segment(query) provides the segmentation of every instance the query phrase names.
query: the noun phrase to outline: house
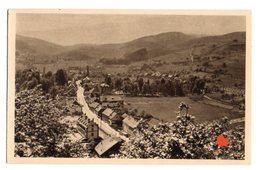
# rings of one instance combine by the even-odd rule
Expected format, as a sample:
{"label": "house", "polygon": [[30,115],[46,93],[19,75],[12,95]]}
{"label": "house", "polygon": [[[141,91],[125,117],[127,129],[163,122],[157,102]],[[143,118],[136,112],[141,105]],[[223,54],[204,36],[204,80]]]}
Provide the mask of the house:
{"label": "house", "polygon": [[122,123],[123,131],[124,131],[130,134],[133,134],[133,130],[136,129],[140,122],[135,120],[132,116],[127,116],[127,117],[123,119],[123,125]]}
{"label": "house", "polygon": [[102,112],[106,109],[104,108],[100,105],[99,105],[95,108],[95,112],[98,116],[99,117],[101,118],[102,116]]}
{"label": "house", "polygon": [[82,81],[86,83],[89,83],[90,81],[90,79],[87,75]]}
{"label": "house", "polygon": [[65,95],[69,97],[73,97],[76,96],[76,88],[74,84],[70,84],[72,85],[69,85],[67,90],[68,91],[64,92],[64,96]]}
{"label": "house", "polygon": [[101,93],[101,90],[98,84],[92,84],[92,87],[90,87],[91,89],[90,96],[93,97],[99,97]]}
{"label": "house", "polygon": [[64,105],[66,105],[68,110],[69,114],[82,115],[83,111],[82,113],[82,108],[78,102],[75,100],[69,99],[65,101]]}
{"label": "house", "polygon": [[122,116],[123,119],[127,117],[129,115],[126,113],[125,112]]}
{"label": "house", "polygon": [[155,74],[156,77],[161,77],[162,74],[161,73],[157,71]]}
{"label": "house", "polygon": [[103,120],[109,124],[111,126],[115,128],[118,128],[121,124],[122,119],[120,115],[113,111],[112,109],[108,108],[106,109],[102,112],[102,120]]}
{"label": "house", "polygon": [[109,137],[105,139],[100,142],[95,148],[95,150],[99,156],[104,157],[105,157],[113,153],[115,153],[119,150],[122,140],[120,138],[116,137]]}
{"label": "house", "polygon": [[103,102],[109,102],[114,103],[112,102],[119,103],[123,103],[123,99],[122,96],[118,95],[104,95],[100,96],[100,101]]}
{"label": "house", "polygon": [[172,78],[173,76],[174,75],[170,74],[169,73],[168,78]]}
{"label": "house", "polygon": [[105,102],[101,104],[103,108],[114,108],[124,106],[118,103],[115,103]]}
{"label": "house", "polygon": [[80,106],[74,106],[71,108],[71,112],[73,109],[73,112],[72,113],[76,115],[82,115],[83,114],[82,109]]}
{"label": "house", "polygon": [[234,94],[235,96],[239,96],[244,97],[245,93],[245,90],[240,88],[232,87],[227,87],[223,88],[223,91],[227,94]]}
{"label": "house", "polygon": [[68,70],[69,73],[76,73],[80,72],[81,68],[80,70],[80,67],[69,67]]}
{"label": "house", "polygon": [[89,104],[89,108],[93,111],[94,110],[99,106],[99,103],[95,102],[93,102]]}
{"label": "house", "polygon": [[86,139],[88,141],[92,141],[99,138],[99,129],[98,125],[93,121],[95,120],[91,120],[85,117],[86,116],[82,116],[78,119],[77,124],[77,129],[79,133],[80,133],[82,137]]}
{"label": "house", "polygon": [[100,96],[100,102],[101,102],[103,106],[110,107],[110,108],[123,106],[124,101],[122,97],[123,96],[117,95],[104,95]]}
{"label": "house", "polygon": [[113,109],[107,108],[102,112],[102,117],[101,115],[102,119],[103,120],[108,123],[109,123],[109,116],[115,111],[111,110]]}
{"label": "house", "polygon": [[122,126],[122,119],[121,115],[115,112],[113,112],[109,117],[109,122],[110,126],[115,127],[113,128],[118,128]]}
{"label": "house", "polygon": [[119,91],[113,90],[112,92],[117,95],[123,95],[126,94],[122,91],[124,90],[117,90]]}

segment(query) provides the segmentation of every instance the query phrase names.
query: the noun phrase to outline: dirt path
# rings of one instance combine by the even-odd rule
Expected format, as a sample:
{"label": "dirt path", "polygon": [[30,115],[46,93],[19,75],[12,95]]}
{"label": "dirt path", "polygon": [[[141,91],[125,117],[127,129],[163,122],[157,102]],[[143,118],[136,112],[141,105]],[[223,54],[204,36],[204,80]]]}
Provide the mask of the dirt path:
{"label": "dirt path", "polygon": [[202,96],[208,100],[206,101],[201,101],[204,102],[206,104],[213,105],[214,106],[221,107],[227,109],[232,110],[234,107],[230,105],[224,104],[216,100],[211,98],[206,95],[204,95]]}
{"label": "dirt path", "polygon": [[243,118],[239,118],[230,120],[230,124],[239,123],[244,122],[245,121],[245,117],[241,117]]}

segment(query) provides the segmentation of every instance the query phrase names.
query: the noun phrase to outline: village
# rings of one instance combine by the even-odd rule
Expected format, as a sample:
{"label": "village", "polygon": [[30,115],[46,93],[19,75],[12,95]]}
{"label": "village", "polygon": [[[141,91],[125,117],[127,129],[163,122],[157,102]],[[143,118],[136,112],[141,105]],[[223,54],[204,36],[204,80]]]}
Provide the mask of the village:
{"label": "village", "polygon": [[[183,73],[168,74],[159,72],[149,73],[142,72],[135,76],[127,77],[120,75],[115,75],[105,74],[99,70],[86,66],[85,70],[77,67],[72,67],[67,70],[60,69],[54,74],[50,72],[45,73],[45,67],[41,73],[36,69],[28,70],[18,74],[17,82],[22,81],[17,90],[23,92],[22,88],[28,89],[42,89],[46,91],[43,97],[60,103],[61,106],[59,122],[67,126],[67,132],[61,135],[70,143],[78,143],[84,152],[91,157],[108,157],[119,154],[122,147],[136,136],[136,133],[140,133],[140,129],[145,127],[152,128],[171,121],[166,121],[145,111],[134,108],[124,100],[127,96],[134,97],[155,98],[159,99],[166,96],[178,98],[180,96],[189,95],[206,98],[205,105],[211,105],[215,107],[222,107],[235,113],[237,119],[231,121],[241,124],[244,121],[243,116],[244,109],[243,104],[244,95],[241,91],[230,88],[226,88],[226,95],[232,93],[233,98],[238,98],[236,105],[228,103],[219,102],[207,96],[213,91],[208,91],[205,80],[200,78],[190,79],[184,79]],[[195,120],[195,116],[189,110],[189,103],[182,102],[176,105],[171,114],[178,119],[189,114],[189,119]],[[19,141],[25,141],[20,139],[22,133],[18,133]],[[56,141],[57,136],[55,132],[53,141]],[[22,82],[27,79],[30,81]],[[41,80],[37,83],[36,79]],[[19,113],[19,108],[16,112]]]}
{"label": "village", "polygon": [[[181,118],[194,120],[195,116],[192,112],[197,114],[192,107],[189,113],[190,101],[195,101],[209,107],[220,108],[233,114],[230,118],[234,122],[240,124],[244,122],[244,91],[237,87],[226,87],[219,85],[208,78],[197,76],[191,76],[189,71],[178,71],[167,73],[162,73],[158,71],[144,68],[150,66],[144,65],[139,68],[130,68],[127,73],[120,73],[114,74],[106,73],[101,67],[93,67],[88,65],[85,67],[70,67],[66,69],[58,69],[56,73],[46,72],[44,66],[41,73],[37,68],[22,71],[18,71],[16,79],[17,83],[17,91],[29,90],[37,88],[43,91],[44,98],[51,99],[61,104],[60,116],[59,121],[63,126],[67,126],[66,133],[60,135],[69,143],[75,143],[77,147],[81,148],[81,152],[91,157],[103,157],[108,158],[114,155],[120,155],[122,149],[127,143],[135,138],[137,133],[140,133],[140,129],[157,127],[164,123],[170,123]],[[129,98],[159,100],[177,99],[181,97],[185,100],[175,104],[170,114],[175,119],[162,119],[160,115],[164,112],[163,108],[159,113],[155,112],[144,111],[141,105],[138,109],[132,106],[129,102]],[[226,117],[227,113],[219,116],[211,115],[219,119]],[[211,121],[215,119],[205,112],[205,116]],[[54,141],[57,141],[57,134],[52,131],[51,134],[54,133]],[[20,143],[25,140],[21,140],[21,133],[18,133]],[[210,84],[215,84],[215,87],[211,87]],[[22,149],[24,153],[26,149]],[[221,112],[217,109],[216,112]],[[24,154],[19,155],[24,157]],[[200,121],[200,117],[197,121]]]}
{"label": "village", "polygon": [[[81,87],[82,81],[78,80],[77,88],[82,88],[82,98],[79,97],[80,93],[78,91],[77,95],[78,101],[77,100],[78,107],[82,107],[81,115],[78,119],[76,128],[78,132],[81,136],[81,140],[93,144],[89,147],[94,147],[95,150],[99,157],[108,157],[114,153],[118,153],[118,151],[122,142],[127,142],[129,136],[134,135],[134,130],[136,130],[139,124],[145,122],[155,122],[159,125],[159,121],[155,119],[143,120],[145,119],[137,119],[140,117],[134,117],[127,113],[123,113],[124,107],[124,101],[122,95],[110,94],[106,90],[108,86],[101,83],[102,94],[101,94],[93,89],[89,92],[83,93],[83,88]],[[82,80],[89,84],[93,83],[87,76]],[[87,111],[82,108],[86,107]],[[84,96],[85,93],[88,96]]]}
{"label": "village", "polygon": [[[99,157],[108,157],[113,154],[116,154],[120,148],[121,144],[128,141],[128,137],[135,135],[135,131],[138,127],[146,125],[152,127],[161,123],[162,121],[150,115],[137,113],[139,111],[131,112],[125,108],[126,103],[123,99],[123,96],[132,94],[120,88],[112,87],[113,86],[107,75],[103,79],[96,76],[91,81],[89,67],[87,67],[87,76],[80,80],[74,80],[77,91],[77,104],[79,108],[81,107],[81,115],[78,119],[76,129],[81,136],[83,141],[88,143],[92,143],[91,148],[92,146]],[[147,77],[150,76],[160,77],[165,79],[175,77],[176,75],[161,74],[157,72],[153,75],[145,73],[141,75],[147,83]],[[182,102],[179,107],[179,110],[176,109],[177,115],[187,115],[189,108],[189,106]],[[200,87],[203,89],[197,90],[198,94],[204,94],[205,87]],[[161,97],[162,93],[157,92],[156,95],[152,95],[152,97]],[[149,93],[144,93],[143,94],[143,89],[140,95],[144,95],[147,97],[151,96]],[[237,96],[241,96],[241,92],[236,92]],[[79,92],[80,87],[82,91],[82,95]],[[238,107],[243,110],[242,105]],[[90,90],[88,91],[81,87],[88,89]]]}

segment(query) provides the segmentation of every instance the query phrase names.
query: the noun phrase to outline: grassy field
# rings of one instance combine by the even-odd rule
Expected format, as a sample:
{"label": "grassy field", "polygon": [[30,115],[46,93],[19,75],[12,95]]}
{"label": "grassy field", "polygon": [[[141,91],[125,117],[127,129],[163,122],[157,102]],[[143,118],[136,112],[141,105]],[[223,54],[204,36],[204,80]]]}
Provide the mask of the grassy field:
{"label": "grassy field", "polygon": [[128,71],[128,67],[124,65],[105,65],[104,68],[104,72],[111,74],[124,73],[126,73]]}
{"label": "grassy field", "polygon": [[126,103],[126,108],[137,109],[140,113],[143,109],[146,113],[149,113],[155,117],[161,120],[169,122],[176,120],[176,111],[178,111],[178,107],[180,103],[180,102],[184,102],[190,105],[189,115],[190,114],[195,115],[197,123],[198,122],[213,120],[218,119],[224,116],[226,116],[230,118],[231,119],[241,117],[241,115],[236,114],[238,115],[232,114],[231,115],[230,110],[205,104],[200,102],[197,102],[192,100],[187,97],[165,97],[155,98],[135,97],[125,97],[124,99]]}
{"label": "grassy field", "polygon": [[[57,62],[47,63],[36,63],[32,65],[37,68],[39,71],[43,71],[44,66],[46,72],[50,71],[55,72],[59,69],[68,69],[69,67],[73,67],[86,68],[88,66],[92,66],[96,67],[96,62],[93,60],[61,60]],[[16,70],[22,70],[28,68],[28,66],[18,62],[16,62]]]}

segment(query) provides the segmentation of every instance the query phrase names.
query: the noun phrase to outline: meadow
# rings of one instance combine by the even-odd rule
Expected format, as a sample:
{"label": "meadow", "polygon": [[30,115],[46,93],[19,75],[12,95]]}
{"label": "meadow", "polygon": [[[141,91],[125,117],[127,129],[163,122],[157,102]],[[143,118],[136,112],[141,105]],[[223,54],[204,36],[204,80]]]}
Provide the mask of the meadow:
{"label": "meadow", "polygon": [[155,98],[149,97],[124,97],[125,104],[127,108],[132,109],[136,109],[140,112],[145,111],[145,112],[150,114],[154,117],[166,122],[171,122],[176,120],[176,116],[179,109],[179,103],[184,102],[190,106],[189,113],[190,114],[196,117],[196,122],[200,122],[214,120],[218,119],[224,116],[226,116],[231,119],[237,118],[241,117],[241,115],[232,113],[229,109],[227,109],[210,105],[195,101],[187,97],[157,97],[159,98],[153,97]]}

